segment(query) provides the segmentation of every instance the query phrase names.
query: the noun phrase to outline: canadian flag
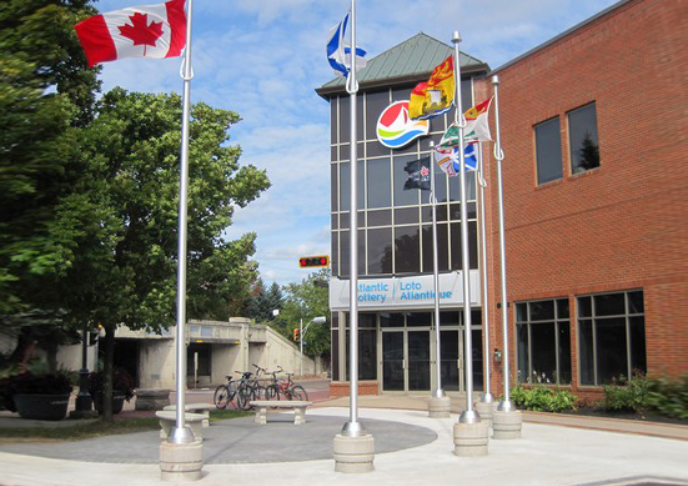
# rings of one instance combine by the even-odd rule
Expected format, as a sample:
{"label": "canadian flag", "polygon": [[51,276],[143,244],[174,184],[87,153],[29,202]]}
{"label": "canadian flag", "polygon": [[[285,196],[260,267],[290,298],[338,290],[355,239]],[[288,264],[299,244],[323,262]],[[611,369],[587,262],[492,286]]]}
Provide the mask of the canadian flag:
{"label": "canadian flag", "polygon": [[74,26],[89,63],[89,67],[102,62],[111,61],[127,57],[145,57],[158,59],[179,56],[186,45],[186,15],[184,9],[185,0],[172,0],[162,4],[141,6],[137,6],[93,16]]}

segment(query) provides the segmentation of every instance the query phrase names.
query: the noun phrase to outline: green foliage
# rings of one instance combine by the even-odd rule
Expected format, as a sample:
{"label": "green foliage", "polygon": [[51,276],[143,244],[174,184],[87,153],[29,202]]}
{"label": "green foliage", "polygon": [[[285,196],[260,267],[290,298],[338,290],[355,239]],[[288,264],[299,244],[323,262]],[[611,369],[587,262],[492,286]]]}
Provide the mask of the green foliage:
{"label": "green foliage", "polygon": [[92,118],[95,93],[99,85],[96,78],[98,70],[86,70],[87,63],[73,28],[74,24],[96,11],[89,6],[90,0],[5,0],[0,7],[0,205],[3,209],[0,218],[0,318],[17,312],[46,308],[44,276],[64,274],[70,262],[63,256],[75,244],[69,232],[54,233],[55,216],[54,207],[61,194],[70,191],[75,174],[69,160],[77,127],[82,126]]}
{"label": "green foliage", "polygon": [[284,298],[281,287],[275,281],[267,290],[262,280],[259,277],[253,286],[252,296],[245,302],[243,314],[259,323],[270,323],[276,320],[272,310],[282,310],[284,303]]}
{"label": "green foliage", "polygon": [[674,380],[663,378],[650,380],[647,401],[650,407],[665,415],[676,418],[683,419],[688,419],[688,376],[684,376],[683,378]]}
{"label": "green foliage", "polygon": [[325,268],[311,274],[299,284],[293,283],[285,286],[286,297],[283,310],[280,315],[280,320],[286,323],[283,329],[284,334],[289,338],[293,335],[293,330],[299,328],[300,319],[303,319],[304,327],[315,317],[324,316],[328,321],[323,324],[311,324],[304,336],[304,352],[312,356],[329,356],[331,348],[330,330],[331,316],[329,305],[329,288],[327,284],[330,276],[329,269]]}
{"label": "green foliage", "polygon": [[607,411],[631,411],[639,413],[643,413],[649,408],[648,395],[650,386],[650,382],[647,377],[638,373],[629,381],[622,377],[617,380],[612,384],[603,386],[604,398],[597,405],[598,408]]}
{"label": "green foliage", "polygon": [[[77,232],[78,251],[71,255],[72,263],[68,273],[68,293],[60,296],[74,322],[103,323],[105,327],[124,323],[133,328],[159,329],[173,323],[176,289],[179,176],[179,152],[181,132],[181,100],[179,95],[130,93],[115,88],[103,97],[95,120],[81,132],[75,157],[83,168],[84,174],[73,194],[63,200],[59,208],[65,227]],[[201,102],[192,108],[188,215],[188,318],[227,319],[230,308],[248,297],[248,285],[255,278],[256,266],[247,259],[255,250],[255,234],[248,234],[236,241],[227,242],[221,237],[231,221],[235,206],[245,206],[270,185],[265,174],[251,166],[239,167],[239,147],[227,145],[229,127],[240,119],[235,113],[211,108]]]}
{"label": "green foliage", "polygon": [[545,386],[538,386],[531,388],[524,388],[519,386],[511,389],[511,398],[516,406],[525,410],[547,412],[563,412],[569,410],[576,410],[577,397],[566,390],[561,390]]}
{"label": "green foliage", "polygon": [[[113,371],[113,379],[112,384],[113,390],[116,390],[124,394],[126,401],[129,401],[134,395],[134,380],[124,368],[116,367]],[[100,371],[101,372],[91,372],[88,377],[88,391],[93,398],[103,393],[104,387],[104,372]]]}

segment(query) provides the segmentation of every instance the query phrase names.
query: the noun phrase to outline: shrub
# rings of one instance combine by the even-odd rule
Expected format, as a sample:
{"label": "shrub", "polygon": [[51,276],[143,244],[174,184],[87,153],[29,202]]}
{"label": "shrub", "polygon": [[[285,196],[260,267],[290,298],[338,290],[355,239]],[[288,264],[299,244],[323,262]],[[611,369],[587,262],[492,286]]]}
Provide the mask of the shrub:
{"label": "shrub", "polygon": [[566,390],[561,390],[545,386],[538,386],[528,389],[519,386],[511,389],[511,397],[517,407],[531,411],[562,412],[568,410],[576,410],[576,405],[577,397]]}
{"label": "shrub", "polygon": [[648,396],[647,401],[651,408],[655,409],[661,413],[668,416],[681,419],[688,419],[688,376],[684,376],[681,380],[671,380],[665,378],[650,380]]}
{"label": "shrub", "polygon": [[[115,368],[113,371],[113,389],[124,393],[126,401],[129,401],[134,395],[134,381],[130,374],[123,368]],[[89,392],[94,399],[97,394],[102,393],[104,384],[104,372],[93,372],[89,374]]]}
{"label": "shrub", "polygon": [[35,374],[25,373],[13,376],[0,380],[0,399],[7,410],[16,411],[13,399],[14,395],[35,395],[39,394],[54,395],[61,395],[71,393],[72,387],[70,379],[68,375],[62,372],[57,373]]}
{"label": "shrub", "polygon": [[603,386],[604,398],[598,403],[597,408],[608,411],[630,411],[638,413],[642,413],[646,412],[650,405],[648,401],[650,382],[647,377],[640,373],[636,373],[632,379],[628,381],[622,376],[612,384]]}

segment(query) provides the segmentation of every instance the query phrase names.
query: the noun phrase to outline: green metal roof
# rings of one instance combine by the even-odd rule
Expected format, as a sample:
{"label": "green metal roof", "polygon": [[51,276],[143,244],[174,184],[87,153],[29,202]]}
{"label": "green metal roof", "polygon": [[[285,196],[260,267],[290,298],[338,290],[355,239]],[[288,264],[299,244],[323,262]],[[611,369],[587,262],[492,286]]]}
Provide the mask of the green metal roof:
{"label": "green metal roof", "polygon": [[[454,51],[452,47],[421,32],[407,40],[369,60],[365,68],[357,72],[357,79],[362,89],[410,82],[427,78],[435,67],[446,59]],[[324,97],[345,91],[345,77],[337,77],[315,90],[318,94]],[[460,57],[462,72],[488,71],[489,67],[483,62],[473,57],[461,52]]]}

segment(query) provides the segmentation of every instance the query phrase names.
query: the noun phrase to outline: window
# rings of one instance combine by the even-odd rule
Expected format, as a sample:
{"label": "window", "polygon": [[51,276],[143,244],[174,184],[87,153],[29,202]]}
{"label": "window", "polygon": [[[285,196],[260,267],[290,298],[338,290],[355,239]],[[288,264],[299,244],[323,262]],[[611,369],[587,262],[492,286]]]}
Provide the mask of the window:
{"label": "window", "polygon": [[563,175],[560,132],[560,121],[558,116],[535,126],[537,181],[538,185],[552,181],[562,179]]}
{"label": "window", "polygon": [[568,298],[516,303],[516,324],[518,379],[520,383],[539,384],[571,384],[570,332],[569,309]]}
{"label": "window", "polygon": [[581,385],[602,385],[629,378],[636,372],[646,373],[646,356],[643,291],[630,291],[625,292],[578,297],[578,319],[580,374]]}
{"label": "window", "polygon": [[597,128],[596,107],[594,102],[576,109],[568,113],[569,140],[570,146],[571,174],[583,172],[598,167],[600,164]]}

